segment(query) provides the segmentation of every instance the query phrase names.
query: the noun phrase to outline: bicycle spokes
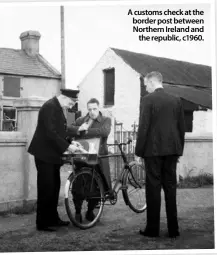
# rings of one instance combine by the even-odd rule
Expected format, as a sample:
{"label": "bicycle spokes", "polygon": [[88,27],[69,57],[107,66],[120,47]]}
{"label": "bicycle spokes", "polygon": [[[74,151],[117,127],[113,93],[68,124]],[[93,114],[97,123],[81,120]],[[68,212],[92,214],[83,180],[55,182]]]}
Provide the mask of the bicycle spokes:
{"label": "bicycle spokes", "polygon": [[146,208],[146,202],[145,183],[145,172],[143,167],[139,165],[133,165],[129,170],[125,176],[124,180],[124,184],[127,188],[123,191],[124,198],[127,205],[134,211],[138,213],[143,212]]}
{"label": "bicycle spokes", "polygon": [[92,227],[98,220],[102,212],[103,207],[104,203],[104,198],[103,196],[104,192],[102,184],[100,180],[97,176],[93,176],[92,171],[88,170],[82,170],[73,177],[69,182],[68,192],[68,196],[65,200],[66,207],[68,215],[71,221],[77,226],[84,229]]}

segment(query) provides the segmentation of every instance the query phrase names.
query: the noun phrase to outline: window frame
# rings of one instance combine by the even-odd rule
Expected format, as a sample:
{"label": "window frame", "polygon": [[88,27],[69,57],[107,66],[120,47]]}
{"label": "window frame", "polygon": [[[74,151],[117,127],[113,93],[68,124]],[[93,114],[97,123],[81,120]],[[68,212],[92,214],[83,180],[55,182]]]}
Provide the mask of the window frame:
{"label": "window frame", "polygon": [[[104,96],[103,94],[104,98],[104,107],[113,107],[115,104],[115,69],[116,68],[113,67],[109,68],[103,69],[104,81]],[[113,101],[112,103],[108,103],[106,99],[106,95],[107,91],[106,86],[107,88],[106,83],[106,73],[110,71],[113,71],[114,80],[113,85],[113,92],[114,90],[113,97]]]}
{"label": "window frame", "polygon": [[[17,108],[13,106],[3,105],[1,105],[0,108],[0,131],[4,131],[2,132],[7,131],[5,132],[17,131]],[[9,119],[12,120],[15,124],[14,129],[12,130],[3,130],[3,122],[5,121],[4,118],[3,113],[4,115],[4,109],[14,109],[15,111],[15,118],[13,119]]]}
{"label": "window frame", "polygon": [[[184,109],[184,113],[185,127],[185,132],[187,133],[191,133],[193,132],[193,112],[195,111],[185,110]],[[190,124],[189,122],[189,118],[190,118],[192,119]],[[189,125],[191,126],[191,130],[189,130]]]}
{"label": "window frame", "polygon": [[[7,74],[9,75],[5,74],[7,75],[3,75],[2,80],[2,99],[16,99],[21,98],[21,90],[23,90],[22,84],[23,76],[13,75]],[[20,93],[19,97],[9,96],[5,96],[4,93],[4,85],[5,87],[4,83],[4,79],[5,77],[18,78],[20,79]]]}

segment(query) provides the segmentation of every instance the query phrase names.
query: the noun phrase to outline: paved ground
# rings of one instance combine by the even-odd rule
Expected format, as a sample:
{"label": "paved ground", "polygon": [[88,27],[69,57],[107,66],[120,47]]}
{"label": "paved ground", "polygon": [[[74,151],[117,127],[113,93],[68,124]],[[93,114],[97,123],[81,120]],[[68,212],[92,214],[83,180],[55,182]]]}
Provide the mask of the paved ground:
{"label": "paved ground", "polygon": [[[124,203],[121,194],[119,202],[114,206],[106,206],[99,223],[94,227],[88,230],[80,230],[72,225],[61,229],[54,233],[46,233],[35,231],[35,213],[24,215],[14,215],[0,216],[0,252],[13,252],[54,251],[82,251],[105,250],[151,250],[156,249],[160,250],[171,249],[214,249],[214,218],[213,195],[213,188],[207,188],[201,189],[182,189],[178,190],[178,206],[181,235],[177,240],[173,241],[165,237],[166,232],[167,234],[164,203],[162,203],[161,230],[161,238],[147,238],[143,237],[138,234],[139,229],[144,227],[146,218],[145,213],[141,214],[136,214],[129,209]],[[59,209],[62,219],[68,219],[62,202]]]}

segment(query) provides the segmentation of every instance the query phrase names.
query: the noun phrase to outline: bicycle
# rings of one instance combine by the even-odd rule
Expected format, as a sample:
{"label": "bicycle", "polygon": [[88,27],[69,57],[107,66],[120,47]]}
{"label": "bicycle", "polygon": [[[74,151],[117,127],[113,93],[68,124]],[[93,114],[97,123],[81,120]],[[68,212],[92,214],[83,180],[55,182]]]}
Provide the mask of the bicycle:
{"label": "bicycle", "polygon": [[[126,155],[121,147],[132,143],[129,139],[127,143],[118,143],[116,140],[114,144],[108,144],[108,146],[118,146],[120,151],[120,155],[124,163],[124,166],[113,186],[112,190],[112,194],[105,192],[103,179],[100,173],[96,168],[98,161],[94,162],[89,162],[76,173],[75,166],[76,159],[85,162],[86,157],[83,155],[70,155],[64,159],[65,163],[69,163],[72,167],[72,171],[67,180],[65,186],[65,205],[68,216],[71,222],[76,226],[82,229],[87,229],[93,227],[99,220],[103,211],[103,208],[107,201],[112,205],[117,204],[119,190],[122,190],[122,193],[125,204],[136,213],[141,213],[146,210],[145,187],[145,170],[143,166],[134,161],[128,162]],[[76,212],[74,200],[77,195],[75,197],[76,187],[78,184],[82,189],[80,198],[82,202],[82,210],[89,201],[94,201],[99,203],[94,208],[95,218],[92,220],[86,220],[83,217],[83,210],[81,214],[83,219],[76,217]],[[101,158],[105,158],[114,157],[114,155],[104,155],[98,156],[98,160]],[[95,188],[95,194],[94,191],[94,186]]]}

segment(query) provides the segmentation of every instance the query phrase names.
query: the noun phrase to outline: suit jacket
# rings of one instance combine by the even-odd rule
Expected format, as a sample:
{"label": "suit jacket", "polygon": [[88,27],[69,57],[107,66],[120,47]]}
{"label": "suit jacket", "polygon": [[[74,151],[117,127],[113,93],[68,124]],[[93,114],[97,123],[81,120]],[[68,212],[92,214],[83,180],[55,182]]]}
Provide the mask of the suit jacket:
{"label": "suit jacket", "polygon": [[147,95],[143,97],[140,118],[137,137],[137,141],[135,150],[135,154],[140,157],[164,156],[169,155],[175,155],[180,156],[183,154],[184,144],[185,127],[184,114],[181,99],[178,97],[173,96],[166,93],[163,88],[159,88],[152,93]]}
{"label": "suit jacket", "polygon": [[57,98],[53,96],[53,98],[44,103],[39,112],[37,126],[28,150],[29,153],[33,155],[37,158],[46,162],[54,163],[58,164],[61,163],[61,156],[64,151],[68,148],[69,144],[66,140],[66,128],[67,124],[66,119],[61,106]]}
{"label": "suit jacket", "polygon": [[84,139],[97,137],[101,138],[101,143],[99,151],[100,156],[101,155],[106,155],[108,154],[107,141],[108,136],[111,130],[111,119],[102,115],[100,111],[99,115],[96,120],[94,120],[92,124],[86,132],[85,131],[79,132],[78,130],[81,125],[89,120],[89,116],[88,113],[85,117],[81,117],[76,120],[75,124],[67,127],[67,134],[70,136],[76,137]]}

